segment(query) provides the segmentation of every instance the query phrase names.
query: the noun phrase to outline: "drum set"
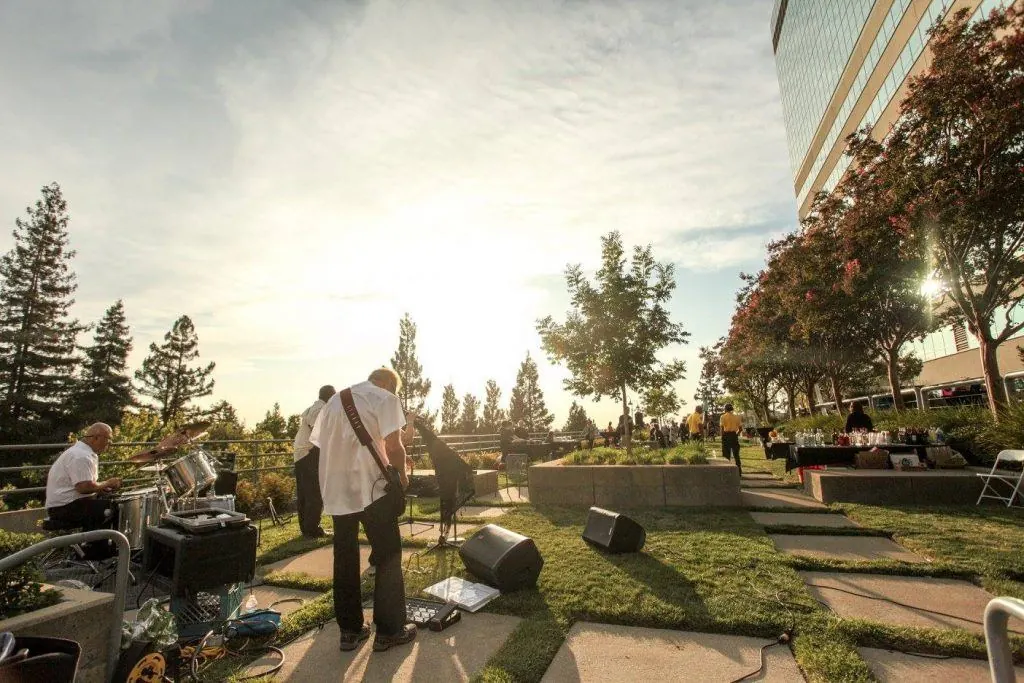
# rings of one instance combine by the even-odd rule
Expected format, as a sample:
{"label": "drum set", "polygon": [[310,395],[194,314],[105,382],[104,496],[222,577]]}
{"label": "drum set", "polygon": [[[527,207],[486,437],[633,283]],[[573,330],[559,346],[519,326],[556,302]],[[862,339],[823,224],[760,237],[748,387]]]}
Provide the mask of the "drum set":
{"label": "drum set", "polygon": [[[136,453],[128,461],[143,466],[139,470],[154,473],[152,484],[121,491],[110,497],[118,512],[118,530],[126,536],[133,551],[143,549],[146,528],[158,526],[168,518],[180,513],[203,510],[235,512],[235,499],[234,495],[212,495],[211,490],[217,478],[213,458],[196,441],[205,435],[209,423],[196,423],[185,426],[161,441],[156,447]],[[185,455],[176,458],[181,450],[187,450]]]}

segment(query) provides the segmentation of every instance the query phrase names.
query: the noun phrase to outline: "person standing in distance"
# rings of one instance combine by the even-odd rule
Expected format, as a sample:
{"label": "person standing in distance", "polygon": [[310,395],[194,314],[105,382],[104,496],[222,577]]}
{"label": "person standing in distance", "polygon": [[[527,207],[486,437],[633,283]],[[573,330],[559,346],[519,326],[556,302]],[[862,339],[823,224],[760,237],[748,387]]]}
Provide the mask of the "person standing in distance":
{"label": "person standing in distance", "polygon": [[727,403],[724,408],[726,410],[720,418],[720,423],[722,439],[722,453],[724,458],[729,459],[735,458],[735,462],[740,475],[742,477],[742,468],[740,458],[740,446],[739,437],[742,430],[742,419],[733,412],[734,407],[731,403]]}
{"label": "person standing in distance", "polygon": [[[334,527],[334,547],[333,586],[335,615],[341,631],[340,650],[353,651],[370,636],[370,627],[364,624],[360,592],[360,566],[358,529],[361,522],[370,546],[376,571],[373,604],[373,620],[376,627],[373,649],[380,652],[415,639],[416,627],[406,621],[405,589],[401,563],[401,543],[397,517],[381,504],[374,505],[385,496],[385,481],[371,451],[361,444],[342,406],[340,394],[335,393],[326,403],[314,424],[310,441],[320,449],[319,476],[325,511],[332,516]],[[371,373],[368,380],[350,387],[353,403],[380,457],[398,471],[403,488],[408,487],[409,460],[402,439],[403,428],[410,416],[403,415],[401,400],[396,396],[401,380],[393,370],[381,367]]]}
{"label": "person standing in distance", "polygon": [[704,425],[703,406],[699,405],[695,407],[695,412],[688,417],[687,423],[690,441],[703,441],[704,435]]}
{"label": "person standing in distance", "polygon": [[325,385],[319,389],[318,399],[301,414],[299,428],[296,434],[293,445],[294,451],[297,504],[300,530],[305,538],[316,538],[327,536],[320,522],[323,511],[323,502],[320,490],[319,473],[320,450],[310,442],[310,435],[317,417],[328,400],[336,393],[333,386]]}

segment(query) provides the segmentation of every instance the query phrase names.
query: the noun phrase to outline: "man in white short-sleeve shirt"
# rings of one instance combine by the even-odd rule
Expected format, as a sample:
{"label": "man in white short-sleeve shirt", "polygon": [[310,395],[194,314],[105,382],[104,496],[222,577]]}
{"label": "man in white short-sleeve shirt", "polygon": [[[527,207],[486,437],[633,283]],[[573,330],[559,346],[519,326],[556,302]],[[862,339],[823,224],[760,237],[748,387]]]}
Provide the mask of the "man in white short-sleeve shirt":
{"label": "man in white short-sleeve shirt", "polygon": [[[325,513],[332,515],[334,527],[334,608],[341,632],[340,650],[355,650],[370,634],[369,626],[364,625],[360,593],[360,567],[358,529],[361,521],[370,545],[376,571],[373,608],[376,631],[373,648],[377,652],[412,641],[416,634],[416,627],[406,623],[405,591],[401,563],[401,544],[397,518],[379,505],[372,505],[385,495],[385,479],[371,451],[361,444],[342,407],[340,394],[334,394],[321,411],[313,427],[310,442],[320,449],[319,478]],[[397,372],[381,367],[370,374],[369,380],[350,387],[354,405],[385,466],[390,463],[399,472],[403,487],[408,487],[407,470],[409,463],[402,440],[402,432],[407,420],[396,392],[401,384]]]}
{"label": "man in white short-sleeve shirt", "polygon": [[317,417],[328,400],[336,393],[333,386],[325,385],[318,391],[318,399],[301,414],[299,426],[293,444],[294,452],[297,504],[300,530],[303,536],[309,538],[318,538],[327,535],[320,523],[323,510],[323,505],[319,482],[319,448],[311,443],[310,436]]}
{"label": "man in white short-sleeve shirt", "polygon": [[115,522],[111,502],[97,498],[95,494],[115,491],[121,487],[121,480],[117,477],[98,482],[98,455],[106,451],[112,436],[111,426],[102,423],[97,423],[90,426],[83,437],[66,449],[51,466],[47,479],[45,505],[48,517],[61,526],[86,530],[111,527]]}

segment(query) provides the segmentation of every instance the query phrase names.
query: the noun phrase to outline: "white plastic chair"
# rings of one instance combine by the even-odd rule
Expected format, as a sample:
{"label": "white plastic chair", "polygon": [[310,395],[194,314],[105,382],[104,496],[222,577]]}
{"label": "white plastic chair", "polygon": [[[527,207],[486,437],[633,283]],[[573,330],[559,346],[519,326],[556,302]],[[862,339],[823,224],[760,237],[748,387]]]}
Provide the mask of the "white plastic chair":
{"label": "white plastic chair", "polygon": [[[1024,479],[1024,466],[1020,471],[997,471],[1001,463],[1019,463],[1024,465],[1024,450],[1003,450],[998,455],[989,473],[977,473],[984,482],[983,489],[976,503],[980,505],[981,499],[990,498],[1005,502],[1007,507],[1011,507],[1020,492],[1022,483]],[[999,480],[1012,490],[1008,496],[1001,495],[992,484],[992,480]]]}

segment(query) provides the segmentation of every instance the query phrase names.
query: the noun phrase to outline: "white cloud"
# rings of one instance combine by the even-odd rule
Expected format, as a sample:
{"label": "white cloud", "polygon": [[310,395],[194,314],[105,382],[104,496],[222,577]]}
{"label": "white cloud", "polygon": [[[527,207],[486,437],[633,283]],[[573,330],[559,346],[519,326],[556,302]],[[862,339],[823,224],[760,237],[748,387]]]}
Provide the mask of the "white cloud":
{"label": "white cloud", "polygon": [[[618,228],[630,244],[650,241],[680,268],[709,274],[757,263],[765,235],[750,233],[750,226],[786,224],[794,211],[764,3],[646,1],[418,3],[371,0],[365,3],[281,4],[270,2],[167,3],[157,6],[79,4],[69,15],[34,3],[7,3],[0,17],[0,93],[0,144],[9,153],[0,189],[0,216],[14,217],[46,181],[60,180],[69,198],[80,283],[78,314],[93,319],[116,297],[124,297],[137,342],[137,357],[184,311],[196,320],[204,356],[218,361],[218,391],[252,419],[275,400],[296,411],[322,381],[344,382],[387,360],[394,348],[398,317],[407,310],[419,324],[422,361],[435,382],[482,393],[484,380],[494,376],[508,391],[525,350],[539,354],[533,322],[547,313],[562,315],[565,302],[548,284],[570,262],[596,263],[599,235]],[[542,363],[545,390],[559,394],[559,373]],[[569,398],[550,396],[562,420]],[[685,396],[700,370],[692,366]],[[715,311],[724,328],[729,314]]]}

